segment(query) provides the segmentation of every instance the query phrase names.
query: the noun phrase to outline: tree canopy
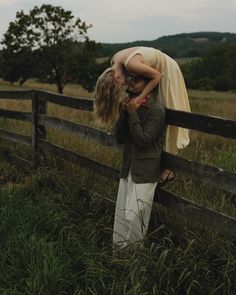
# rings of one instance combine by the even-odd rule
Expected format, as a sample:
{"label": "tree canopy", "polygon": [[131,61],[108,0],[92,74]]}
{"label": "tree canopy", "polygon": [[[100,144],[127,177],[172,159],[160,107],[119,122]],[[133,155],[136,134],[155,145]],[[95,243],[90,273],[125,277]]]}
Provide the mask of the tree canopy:
{"label": "tree canopy", "polygon": [[[41,7],[36,6],[27,14],[23,11],[17,12],[15,21],[10,23],[8,29],[3,38],[2,65],[1,75],[5,80],[22,83],[30,77],[37,77],[51,83],[56,83],[59,93],[62,93],[65,85],[71,81],[78,80],[81,75],[80,70],[80,64],[84,65],[84,60],[89,60],[88,66],[91,65],[90,69],[87,69],[88,72],[94,70],[95,58],[95,53],[99,45],[89,39],[87,32],[92,25],[88,25],[79,18],[75,18],[70,11],[66,11],[61,7],[43,4]],[[86,80],[85,87],[89,84]],[[91,78],[92,72],[87,78]],[[86,87],[91,90],[91,86]]]}
{"label": "tree canopy", "polygon": [[230,45],[224,44],[209,48],[208,52],[205,55],[198,59],[186,64],[182,68],[186,81],[187,87],[208,90],[215,89],[213,90],[225,91],[233,89],[236,89],[236,78],[235,80],[236,72],[236,45]]}

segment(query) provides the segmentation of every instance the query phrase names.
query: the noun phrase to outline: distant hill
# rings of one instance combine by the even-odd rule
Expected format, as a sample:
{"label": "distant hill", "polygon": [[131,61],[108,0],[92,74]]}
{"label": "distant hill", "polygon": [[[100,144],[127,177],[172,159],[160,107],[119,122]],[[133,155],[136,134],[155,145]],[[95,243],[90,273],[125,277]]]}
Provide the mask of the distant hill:
{"label": "distant hill", "polygon": [[100,56],[111,56],[116,52],[120,50],[128,47],[137,46],[145,46],[158,48],[167,54],[174,58],[187,57],[193,57],[202,56],[210,46],[226,43],[232,44],[236,44],[236,33],[206,32],[197,32],[195,33],[184,33],[175,35],[165,36],[159,38],[155,40],[149,41],[137,41],[126,43],[102,43],[102,47],[99,52]]}

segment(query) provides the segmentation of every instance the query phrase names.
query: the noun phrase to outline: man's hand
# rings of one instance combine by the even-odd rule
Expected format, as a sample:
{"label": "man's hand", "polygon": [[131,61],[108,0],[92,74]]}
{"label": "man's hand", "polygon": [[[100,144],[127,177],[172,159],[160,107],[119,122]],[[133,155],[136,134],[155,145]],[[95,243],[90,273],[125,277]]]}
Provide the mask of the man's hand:
{"label": "man's hand", "polygon": [[122,97],[121,101],[120,101],[122,106],[125,107],[126,107],[130,100],[131,99],[127,96],[123,98]]}
{"label": "man's hand", "polygon": [[139,107],[141,103],[141,101],[139,100],[134,99],[130,100],[130,102],[126,105],[126,109],[128,113],[131,113],[136,112],[136,111]]}

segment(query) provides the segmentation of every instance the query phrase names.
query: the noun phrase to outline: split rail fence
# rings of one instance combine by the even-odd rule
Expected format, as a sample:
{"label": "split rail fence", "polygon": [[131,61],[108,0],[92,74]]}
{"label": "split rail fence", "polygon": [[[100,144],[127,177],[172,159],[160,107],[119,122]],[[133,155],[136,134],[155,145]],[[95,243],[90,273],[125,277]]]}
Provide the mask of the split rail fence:
{"label": "split rail fence", "polygon": [[[3,139],[31,146],[32,150],[32,163],[15,155],[5,154],[8,160],[13,159],[23,165],[28,164],[37,165],[37,157],[40,149],[50,152],[63,159],[88,168],[99,174],[113,179],[117,181],[119,177],[119,171],[100,162],[90,159],[51,143],[46,140],[46,135],[47,127],[54,128],[77,134],[86,138],[94,140],[103,145],[117,147],[114,136],[101,130],[74,122],[53,117],[47,115],[47,103],[49,102],[62,106],[90,112],[93,108],[93,100],[89,99],[71,97],[40,90],[0,90],[0,99],[28,100],[32,101],[32,112],[22,112],[3,109],[0,109],[0,117],[8,118],[32,123],[32,132],[31,136],[23,135],[0,128],[0,138]],[[155,201],[184,215],[185,217],[197,220],[214,229],[224,236],[236,240],[236,218],[227,215],[206,207],[200,205],[193,201],[174,194],[163,189],[157,189],[155,196]],[[202,183],[209,184],[214,187],[236,195],[236,174],[232,172],[186,159],[163,152],[163,160],[164,166],[182,175],[186,175],[191,178]],[[213,134],[227,138],[236,139],[236,121],[226,119],[222,118],[166,109],[166,118],[168,124],[195,130],[209,134]]]}

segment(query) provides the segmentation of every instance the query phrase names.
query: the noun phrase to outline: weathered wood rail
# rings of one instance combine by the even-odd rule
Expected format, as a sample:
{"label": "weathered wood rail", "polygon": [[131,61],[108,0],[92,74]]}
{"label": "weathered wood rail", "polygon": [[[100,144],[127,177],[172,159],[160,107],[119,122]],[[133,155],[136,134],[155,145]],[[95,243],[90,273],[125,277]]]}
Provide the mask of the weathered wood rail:
{"label": "weathered wood rail", "polygon": [[[49,102],[62,106],[80,110],[89,111],[93,111],[93,100],[66,96],[39,90],[19,90],[15,91],[7,90],[0,90],[0,99],[5,99],[28,100],[32,101],[32,113],[0,109],[0,117],[24,121],[32,123],[32,135],[28,136],[9,131],[4,129],[0,129],[0,138],[30,146],[31,146],[33,155],[33,165],[37,164],[37,156],[39,148],[52,153],[61,158],[76,164],[90,168],[96,173],[113,179],[117,181],[119,177],[119,172],[115,169],[97,161],[90,159],[51,143],[47,141],[46,130],[50,127],[73,133],[95,141],[103,145],[117,147],[115,139],[113,135],[102,130],[55,117],[47,116],[47,103]],[[179,212],[185,216],[199,221],[213,228],[223,235],[236,240],[236,219],[232,217],[202,206],[190,200],[161,189],[157,189],[154,200],[167,207]],[[163,162],[165,167],[173,170],[182,175],[186,175],[197,181],[204,183],[233,194],[236,194],[236,174],[216,167],[202,164],[163,152]],[[236,139],[236,121],[222,118],[166,109],[166,118],[168,124],[186,128],[210,134],[218,135],[227,138]],[[5,157],[9,160],[13,159],[21,163],[30,164],[28,161],[15,155],[11,155],[5,152]]]}

